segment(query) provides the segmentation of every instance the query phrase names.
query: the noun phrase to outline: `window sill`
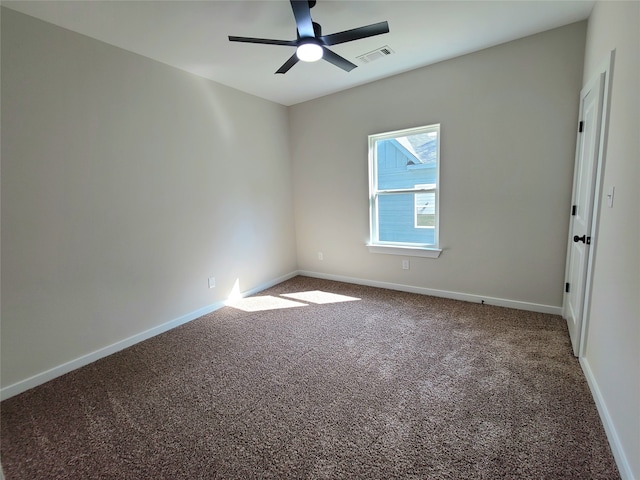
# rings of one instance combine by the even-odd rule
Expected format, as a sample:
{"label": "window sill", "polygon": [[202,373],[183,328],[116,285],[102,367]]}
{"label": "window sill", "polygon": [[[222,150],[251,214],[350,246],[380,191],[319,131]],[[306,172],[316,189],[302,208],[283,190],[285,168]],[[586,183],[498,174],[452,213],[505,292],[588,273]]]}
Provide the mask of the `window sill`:
{"label": "window sill", "polygon": [[442,251],[442,249],[430,247],[414,247],[390,245],[371,244],[367,244],[370,253],[384,254],[432,258],[438,258]]}

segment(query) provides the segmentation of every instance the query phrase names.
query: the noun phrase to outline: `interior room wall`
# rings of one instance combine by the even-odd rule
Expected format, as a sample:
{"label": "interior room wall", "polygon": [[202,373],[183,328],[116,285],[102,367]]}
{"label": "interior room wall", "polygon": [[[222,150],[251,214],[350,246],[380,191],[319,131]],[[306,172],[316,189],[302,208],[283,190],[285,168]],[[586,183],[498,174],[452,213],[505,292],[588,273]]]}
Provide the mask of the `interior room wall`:
{"label": "interior room wall", "polygon": [[[589,312],[589,324],[585,356],[581,360],[599,406],[624,478],[640,478],[640,376],[639,372],[640,362],[640,189],[640,143],[638,127],[640,120],[640,2],[597,2],[589,20],[586,40],[584,84],[599,73],[610,52],[615,49],[610,102],[608,136],[605,151],[598,234],[596,238],[592,296]],[[613,208],[608,208],[606,194],[615,186]]]}
{"label": "interior room wall", "polygon": [[[564,273],[579,97],[582,75],[586,22],[580,22],[290,107],[291,150],[294,161],[294,197],[299,269],[315,274],[491,297],[557,308],[562,304]],[[368,204],[367,135],[436,123],[441,123],[440,238],[443,251],[438,259],[410,257],[410,270],[401,270],[403,257],[370,253],[365,245],[369,235]]]}
{"label": "interior room wall", "polygon": [[[2,346],[2,387],[9,386],[156,327],[208,309],[226,299],[236,284],[242,292],[296,271],[287,111],[286,108],[4,8],[2,12]],[[209,289],[208,277],[215,276],[215,288]]]}

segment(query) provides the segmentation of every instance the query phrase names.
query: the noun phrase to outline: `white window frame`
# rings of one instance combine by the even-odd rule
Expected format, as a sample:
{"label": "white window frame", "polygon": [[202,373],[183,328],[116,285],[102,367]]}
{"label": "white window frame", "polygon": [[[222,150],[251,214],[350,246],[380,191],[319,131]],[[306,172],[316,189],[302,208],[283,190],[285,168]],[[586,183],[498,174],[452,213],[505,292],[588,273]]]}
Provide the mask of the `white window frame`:
{"label": "white window frame", "polygon": [[[440,124],[424,126],[370,135],[368,135],[369,204],[370,234],[367,244],[368,249],[372,253],[433,258],[438,258],[443,250],[439,246],[439,209],[440,203],[439,199],[440,185],[440,156],[441,134]],[[417,185],[413,188],[386,190],[379,190],[377,184],[378,177],[377,172],[377,152],[375,146],[377,141],[424,133],[432,132],[437,131],[438,137],[438,143],[436,165],[436,185]],[[434,232],[435,236],[433,245],[403,242],[388,242],[379,240],[378,219],[378,196],[385,195],[412,193],[425,193],[427,192],[435,192],[435,221]],[[414,219],[416,215],[415,202],[414,202]]]}

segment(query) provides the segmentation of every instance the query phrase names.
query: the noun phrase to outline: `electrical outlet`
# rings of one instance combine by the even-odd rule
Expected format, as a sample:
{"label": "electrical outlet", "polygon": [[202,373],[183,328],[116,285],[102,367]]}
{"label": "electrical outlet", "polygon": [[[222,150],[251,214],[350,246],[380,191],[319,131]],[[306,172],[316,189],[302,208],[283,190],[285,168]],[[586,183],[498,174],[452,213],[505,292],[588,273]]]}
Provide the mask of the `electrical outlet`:
{"label": "electrical outlet", "polygon": [[208,280],[208,285],[210,289],[215,287],[215,277],[209,277]]}
{"label": "electrical outlet", "polygon": [[319,252],[317,253],[318,259],[319,261],[323,261],[323,252]]}
{"label": "electrical outlet", "polygon": [[408,270],[410,269],[410,265],[409,260],[403,260],[402,263],[402,269],[404,270]]}

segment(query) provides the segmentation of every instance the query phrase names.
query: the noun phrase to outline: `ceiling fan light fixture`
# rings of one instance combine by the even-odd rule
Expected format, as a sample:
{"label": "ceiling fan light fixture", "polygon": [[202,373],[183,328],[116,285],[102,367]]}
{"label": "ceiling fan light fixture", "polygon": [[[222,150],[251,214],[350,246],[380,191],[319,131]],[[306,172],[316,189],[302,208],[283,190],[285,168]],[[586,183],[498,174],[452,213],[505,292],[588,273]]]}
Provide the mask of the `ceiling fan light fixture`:
{"label": "ceiling fan light fixture", "polygon": [[311,41],[302,43],[297,47],[296,54],[299,60],[306,62],[314,62],[322,59],[323,55],[323,50],[322,46],[315,42]]}

